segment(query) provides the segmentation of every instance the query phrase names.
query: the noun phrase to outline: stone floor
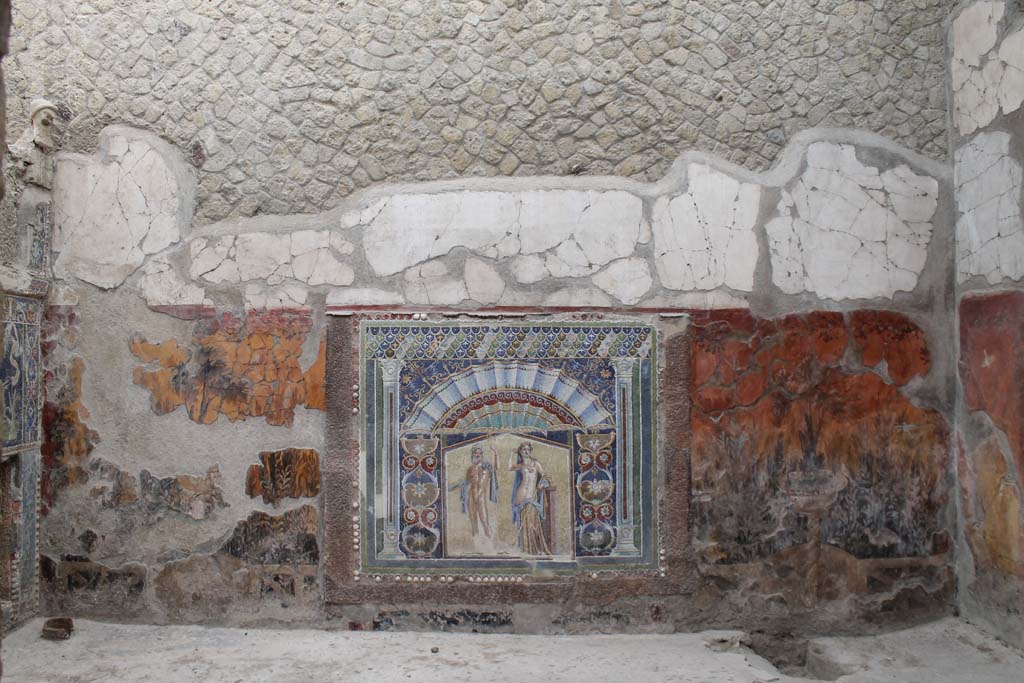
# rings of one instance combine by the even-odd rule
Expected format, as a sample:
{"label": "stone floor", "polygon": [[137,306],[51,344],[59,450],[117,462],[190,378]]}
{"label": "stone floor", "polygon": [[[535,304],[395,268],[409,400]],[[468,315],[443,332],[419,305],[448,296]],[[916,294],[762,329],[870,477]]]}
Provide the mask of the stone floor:
{"label": "stone floor", "polygon": [[877,637],[819,639],[809,642],[807,669],[797,678],[786,676],[741,644],[744,638],[738,631],[669,635],[527,636],[430,633],[363,633],[304,630],[252,630],[179,626],[138,626],[79,621],[69,641],[53,642],[39,639],[41,620],[32,622],[2,641],[5,683],[140,683],[314,681],[374,682],[412,680],[423,683],[473,681],[659,681],[720,683],[790,682],[813,680],[837,680],[849,683],[896,681],[903,683],[1024,683],[1024,657],[966,623],[950,619]]}

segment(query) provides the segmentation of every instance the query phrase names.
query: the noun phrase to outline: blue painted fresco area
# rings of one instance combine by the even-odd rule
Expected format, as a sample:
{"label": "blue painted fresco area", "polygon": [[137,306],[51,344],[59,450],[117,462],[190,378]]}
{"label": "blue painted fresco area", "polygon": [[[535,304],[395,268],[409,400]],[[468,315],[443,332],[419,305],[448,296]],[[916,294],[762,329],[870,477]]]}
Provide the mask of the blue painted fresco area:
{"label": "blue painted fresco area", "polygon": [[16,449],[38,443],[40,438],[40,325],[43,304],[39,300],[7,295],[3,301],[4,351],[0,364],[0,380],[3,384],[4,400],[4,419],[3,448],[9,450]]}

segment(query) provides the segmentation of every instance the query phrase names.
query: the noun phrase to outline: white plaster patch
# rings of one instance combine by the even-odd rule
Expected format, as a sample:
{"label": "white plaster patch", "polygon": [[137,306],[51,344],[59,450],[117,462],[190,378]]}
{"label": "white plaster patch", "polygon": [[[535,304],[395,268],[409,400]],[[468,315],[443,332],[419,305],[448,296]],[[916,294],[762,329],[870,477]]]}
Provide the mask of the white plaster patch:
{"label": "white plaster patch", "polygon": [[[238,276],[241,281],[270,279],[283,266],[288,266],[290,259],[290,236],[267,233],[246,233],[237,236],[235,243],[235,252],[234,259],[238,272]],[[285,268],[287,275],[282,274],[278,277],[292,275]]]}
{"label": "white plaster patch", "polygon": [[184,280],[178,273],[166,255],[161,254],[152,258],[145,263],[141,269],[141,277],[139,281],[139,287],[142,295],[149,306],[168,305],[199,305],[207,303],[204,289]]}
{"label": "white plaster patch", "polygon": [[212,282],[219,282],[225,280],[237,281],[237,267],[232,263],[231,273],[222,272],[217,275],[213,275],[228,257],[231,252],[235,239],[234,234],[217,238],[194,238],[189,245],[191,261],[189,271],[190,277],[195,278],[203,277]]}
{"label": "white plaster patch", "polygon": [[569,287],[557,291],[547,296],[543,301],[543,306],[576,307],[611,307],[614,303],[607,294],[594,287]]}
{"label": "white plaster patch", "polygon": [[491,265],[479,259],[469,257],[464,264],[464,278],[467,290],[470,298],[482,304],[493,304],[500,300],[506,286],[503,278]]}
{"label": "white plaster patch", "polygon": [[361,225],[367,225],[373,221],[387,203],[388,199],[378,199],[364,207],[344,212],[340,219],[341,227],[346,230]]}
{"label": "white plaster patch", "polygon": [[407,270],[404,277],[406,282],[405,293],[407,302],[412,304],[435,305],[455,305],[469,298],[465,282],[461,279],[451,277],[445,264],[439,260],[433,260]]}
{"label": "white plaster patch", "polygon": [[998,24],[1005,11],[1004,0],[986,0],[972,4],[964,9],[953,23],[953,57],[967,66],[976,67],[981,64],[982,57],[996,45]]}
{"label": "white plaster patch", "polygon": [[572,251],[571,257],[555,256],[565,264],[561,271],[588,275],[614,259],[631,255],[645,230],[641,198],[630,193],[621,191],[551,191],[483,192],[469,191],[432,194],[404,194],[391,197],[365,228],[364,245],[367,260],[378,277],[394,274],[430,259],[445,255],[459,246],[491,259],[502,259],[521,254],[533,254],[553,250]]}
{"label": "white plaster patch", "polygon": [[997,49],[999,23],[1005,14],[1005,2],[986,2],[976,3],[964,9],[953,23],[952,35],[953,53],[950,67],[953,95],[954,120],[961,134],[968,135],[992,122],[999,113],[1008,114],[1019,109],[1024,101],[1024,27],[1006,35]]}
{"label": "white plaster patch", "polygon": [[550,274],[545,264],[545,259],[536,254],[529,254],[514,258],[511,262],[511,271],[517,282],[524,284],[530,284],[538,282],[550,276]]}
{"label": "white plaster patch", "polygon": [[644,259],[637,257],[631,257],[612,262],[607,267],[592,278],[593,283],[603,291],[627,305],[636,304],[650,289],[653,282],[648,264]]}
{"label": "white plaster patch", "polygon": [[690,164],[687,168],[689,185],[685,193],[672,198],[659,198],[655,204],[652,219],[656,267],[662,285],[670,289],[685,290],[708,290],[724,285],[742,291],[751,291],[758,254],[758,246],[754,228],[759,206],[761,189],[758,185],[743,183],[706,165]]}
{"label": "white plaster patch", "polygon": [[834,300],[860,298],[891,297],[898,291],[912,291],[925,264],[932,230],[930,221],[938,206],[938,182],[933,178],[917,175],[906,166],[899,166],[884,173],[860,163],[852,146],[816,142],[807,150],[808,168],[789,190],[784,189],[778,208],[779,216],[766,224],[774,282],[784,293],[810,292]]}
{"label": "white plaster patch", "polygon": [[548,253],[545,262],[545,269],[554,277],[583,277],[595,272],[599,267],[589,261],[579,244],[574,239],[570,238],[559,245],[552,253]]}
{"label": "white plaster patch", "polygon": [[292,260],[292,270],[294,278],[314,286],[327,284],[342,286],[346,286],[352,283],[355,277],[353,269],[349,265],[336,260],[329,248],[320,248],[312,251],[308,251],[297,256]]}
{"label": "white plaster patch", "polygon": [[1011,136],[1004,132],[980,133],[955,152],[955,175],[957,207],[960,214],[956,227],[958,279],[962,282],[976,275],[984,276],[992,285],[1006,278],[1016,280],[1024,276],[1024,222],[1021,211],[1022,183],[1022,165],[1009,155]]}
{"label": "white plaster patch", "polygon": [[372,288],[348,287],[341,289],[333,289],[328,292],[326,299],[326,306],[386,305],[404,303],[404,296],[398,292]]}
{"label": "white plaster patch", "polygon": [[304,307],[308,296],[308,290],[303,286],[296,283],[284,283],[275,287],[267,287],[259,283],[250,283],[246,285],[244,294],[247,309],[258,309],[299,308]]}
{"label": "white plaster patch", "polygon": [[189,271],[191,277],[204,279],[212,283],[228,282],[236,283],[261,279],[271,285],[277,285],[290,278],[311,286],[327,285],[346,286],[354,282],[355,274],[353,268],[338,257],[352,254],[356,246],[334,231],[301,230],[290,233],[253,232],[227,236],[193,239],[190,245],[191,264]]}
{"label": "white plaster patch", "polygon": [[1005,37],[1000,46],[999,57],[1004,66],[1004,70],[1000,84],[999,97],[1000,105],[1004,114],[1016,111],[1024,102],[1024,28],[1023,28]]}
{"label": "white plaster patch", "polygon": [[[444,255],[457,246],[478,250],[496,246],[512,233],[516,211],[516,205],[513,194],[496,192],[454,192],[437,194],[402,194],[391,197],[381,210],[365,229],[364,244],[367,259],[376,274],[382,276],[394,274],[434,257]],[[518,245],[512,252],[518,251]]]}
{"label": "white plaster patch", "polygon": [[747,301],[728,292],[717,290],[702,292],[685,292],[654,296],[644,301],[643,306],[671,308],[681,308],[698,310],[729,309],[737,308],[746,309],[749,305]]}
{"label": "white plaster patch", "polygon": [[54,250],[60,252],[55,264],[57,277],[75,277],[107,289],[119,286],[141,265],[147,255],[156,253],[177,242],[191,219],[195,190],[195,179],[180,155],[169,145],[154,135],[123,126],[109,126],[102,131],[97,155],[58,154],[53,192],[54,222]]}

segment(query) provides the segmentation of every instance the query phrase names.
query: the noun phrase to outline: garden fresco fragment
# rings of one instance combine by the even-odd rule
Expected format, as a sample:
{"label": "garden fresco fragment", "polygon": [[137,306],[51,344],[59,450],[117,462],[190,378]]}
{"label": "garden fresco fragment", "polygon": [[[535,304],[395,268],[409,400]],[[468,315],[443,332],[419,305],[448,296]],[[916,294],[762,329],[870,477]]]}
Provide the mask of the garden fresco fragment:
{"label": "garden fresco fragment", "polygon": [[210,425],[222,415],[232,421],[263,416],[270,425],[291,425],[296,406],[323,410],[323,345],[315,362],[303,371],[300,362],[302,346],[312,327],[309,311],[295,310],[253,311],[243,319],[226,312],[219,317],[205,317],[196,322],[190,346],[183,346],[173,339],[154,344],[139,336],[131,340],[131,351],[144,365],[136,368],[134,382],[152,392],[152,409],[160,415],[185,406],[190,420]]}
{"label": "garden fresco fragment", "polygon": [[316,497],[320,491],[320,473],[319,454],[315,449],[305,448],[289,448],[280,450],[259,452],[260,464],[250,465],[246,479],[246,495],[252,497],[261,496],[264,503],[270,503],[277,507],[282,498]]}
{"label": "garden fresco fragment", "polygon": [[[705,566],[768,563],[793,567],[797,578],[823,582],[808,589],[835,597],[856,589],[873,565],[858,566],[858,561],[941,556],[950,548],[943,521],[946,493],[947,424],[938,412],[916,406],[901,393],[900,386],[928,373],[930,361],[923,331],[904,316],[887,312],[861,311],[851,314],[817,312],[771,320],[758,319],[743,311],[698,314],[694,320],[692,429],[695,515],[695,550]],[[891,381],[881,372],[883,359]]]}

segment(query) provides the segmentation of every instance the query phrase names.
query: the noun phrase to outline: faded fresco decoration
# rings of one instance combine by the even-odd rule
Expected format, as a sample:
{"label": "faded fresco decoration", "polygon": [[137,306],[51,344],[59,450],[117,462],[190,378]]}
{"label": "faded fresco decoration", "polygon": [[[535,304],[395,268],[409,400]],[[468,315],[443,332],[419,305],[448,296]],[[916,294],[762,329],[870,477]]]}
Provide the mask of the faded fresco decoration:
{"label": "faded fresco decoration", "polygon": [[155,595],[163,608],[177,620],[207,619],[223,611],[247,605],[256,610],[300,607],[305,610],[315,609],[319,599],[317,577],[319,550],[317,538],[318,514],[313,506],[305,505],[277,516],[256,511],[237,523],[232,533],[219,550],[209,555],[197,555],[165,565],[154,580]]}
{"label": "faded fresco decoration", "polygon": [[966,407],[986,428],[969,430],[961,439],[959,450],[960,479],[965,531],[979,574],[991,572],[1024,578],[1024,506],[1022,502],[1022,481],[1024,477],[1024,368],[1024,292],[1005,292],[991,295],[966,297],[960,304],[961,373]]}
{"label": "faded fresco decoration", "polygon": [[316,360],[304,370],[300,363],[304,344],[313,324],[308,310],[250,310],[244,319],[228,313],[204,317],[196,322],[191,343],[183,346],[174,340],[152,343],[139,336],[130,341],[132,353],[145,364],[136,368],[134,382],[152,392],[151,404],[156,414],[166,414],[184,405],[191,420],[205,424],[215,423],[221,415],[232,421],[262,416],[271,425],[292,425],[296,406],[324,410],[324,352],[322,342]]}
{"label": "faded fresco decoration", "polygon": [[9,295],[3,295],[2,312],[4,353],[0,363],[0,379],[3,385],[3,449],[5,453],[37,447],[40,441],[40,388],[41,384],[40,327],[43,316],[43,302],[36,299]]}
{"label": "faded fresco decoration", "polygon": [[616,322],[453,324],[361,321],[362,425],[366,479],[363,567],[379,573],[395,568],[439,569],[447,572],[493,570],[528,572],[536,568],[570,572],[589,564],[612,570],[651,565],[656,551],[652,480],[654,468],[655,333],[649,325]]}
{"label": "faded fresco decoration", "polygon": [[44,408],[44,441],[41,449],[43,464],[40,493],[44,512],[52,505],[61,489],[88,480],[88,458],[100,440],[99,434],[87,424],[89,413],[81,401],[83,379],[85,364],[81,357],[74,357],[66,368],[67,376],[62,387],[51,397],[48,383],[47,398]]}
{"label": "faded fresco decoration", "polygon": [[940,564],[950,544],[942,522],[946,496],[948,429],[941,413],[914,405],[901,391],[901,386],[927,374],[931,361],[923,332],[902,314],[864,311],[848,314],[821,312],[769,320],[755,318],[745,312],[708,313],[696,317],[692,372],[693,475],[695,551],[710,574],[759,576],[758,562],[793,568],[788,582],[783,571],[767,580],[766,588],[795,589],[793,599],[804,601],[867,590],[878,574]]}
{"label": "faded fresco decoration", "polygon": [[251,497],[261,497],[264,503],[270,503],[277,507],[283,498],[314,497],[320,493],[321,480],[318,450],[310,448],[288,448],[274,451],[259,452],[260,464],[250,465],[246,479],[246,494]]}

